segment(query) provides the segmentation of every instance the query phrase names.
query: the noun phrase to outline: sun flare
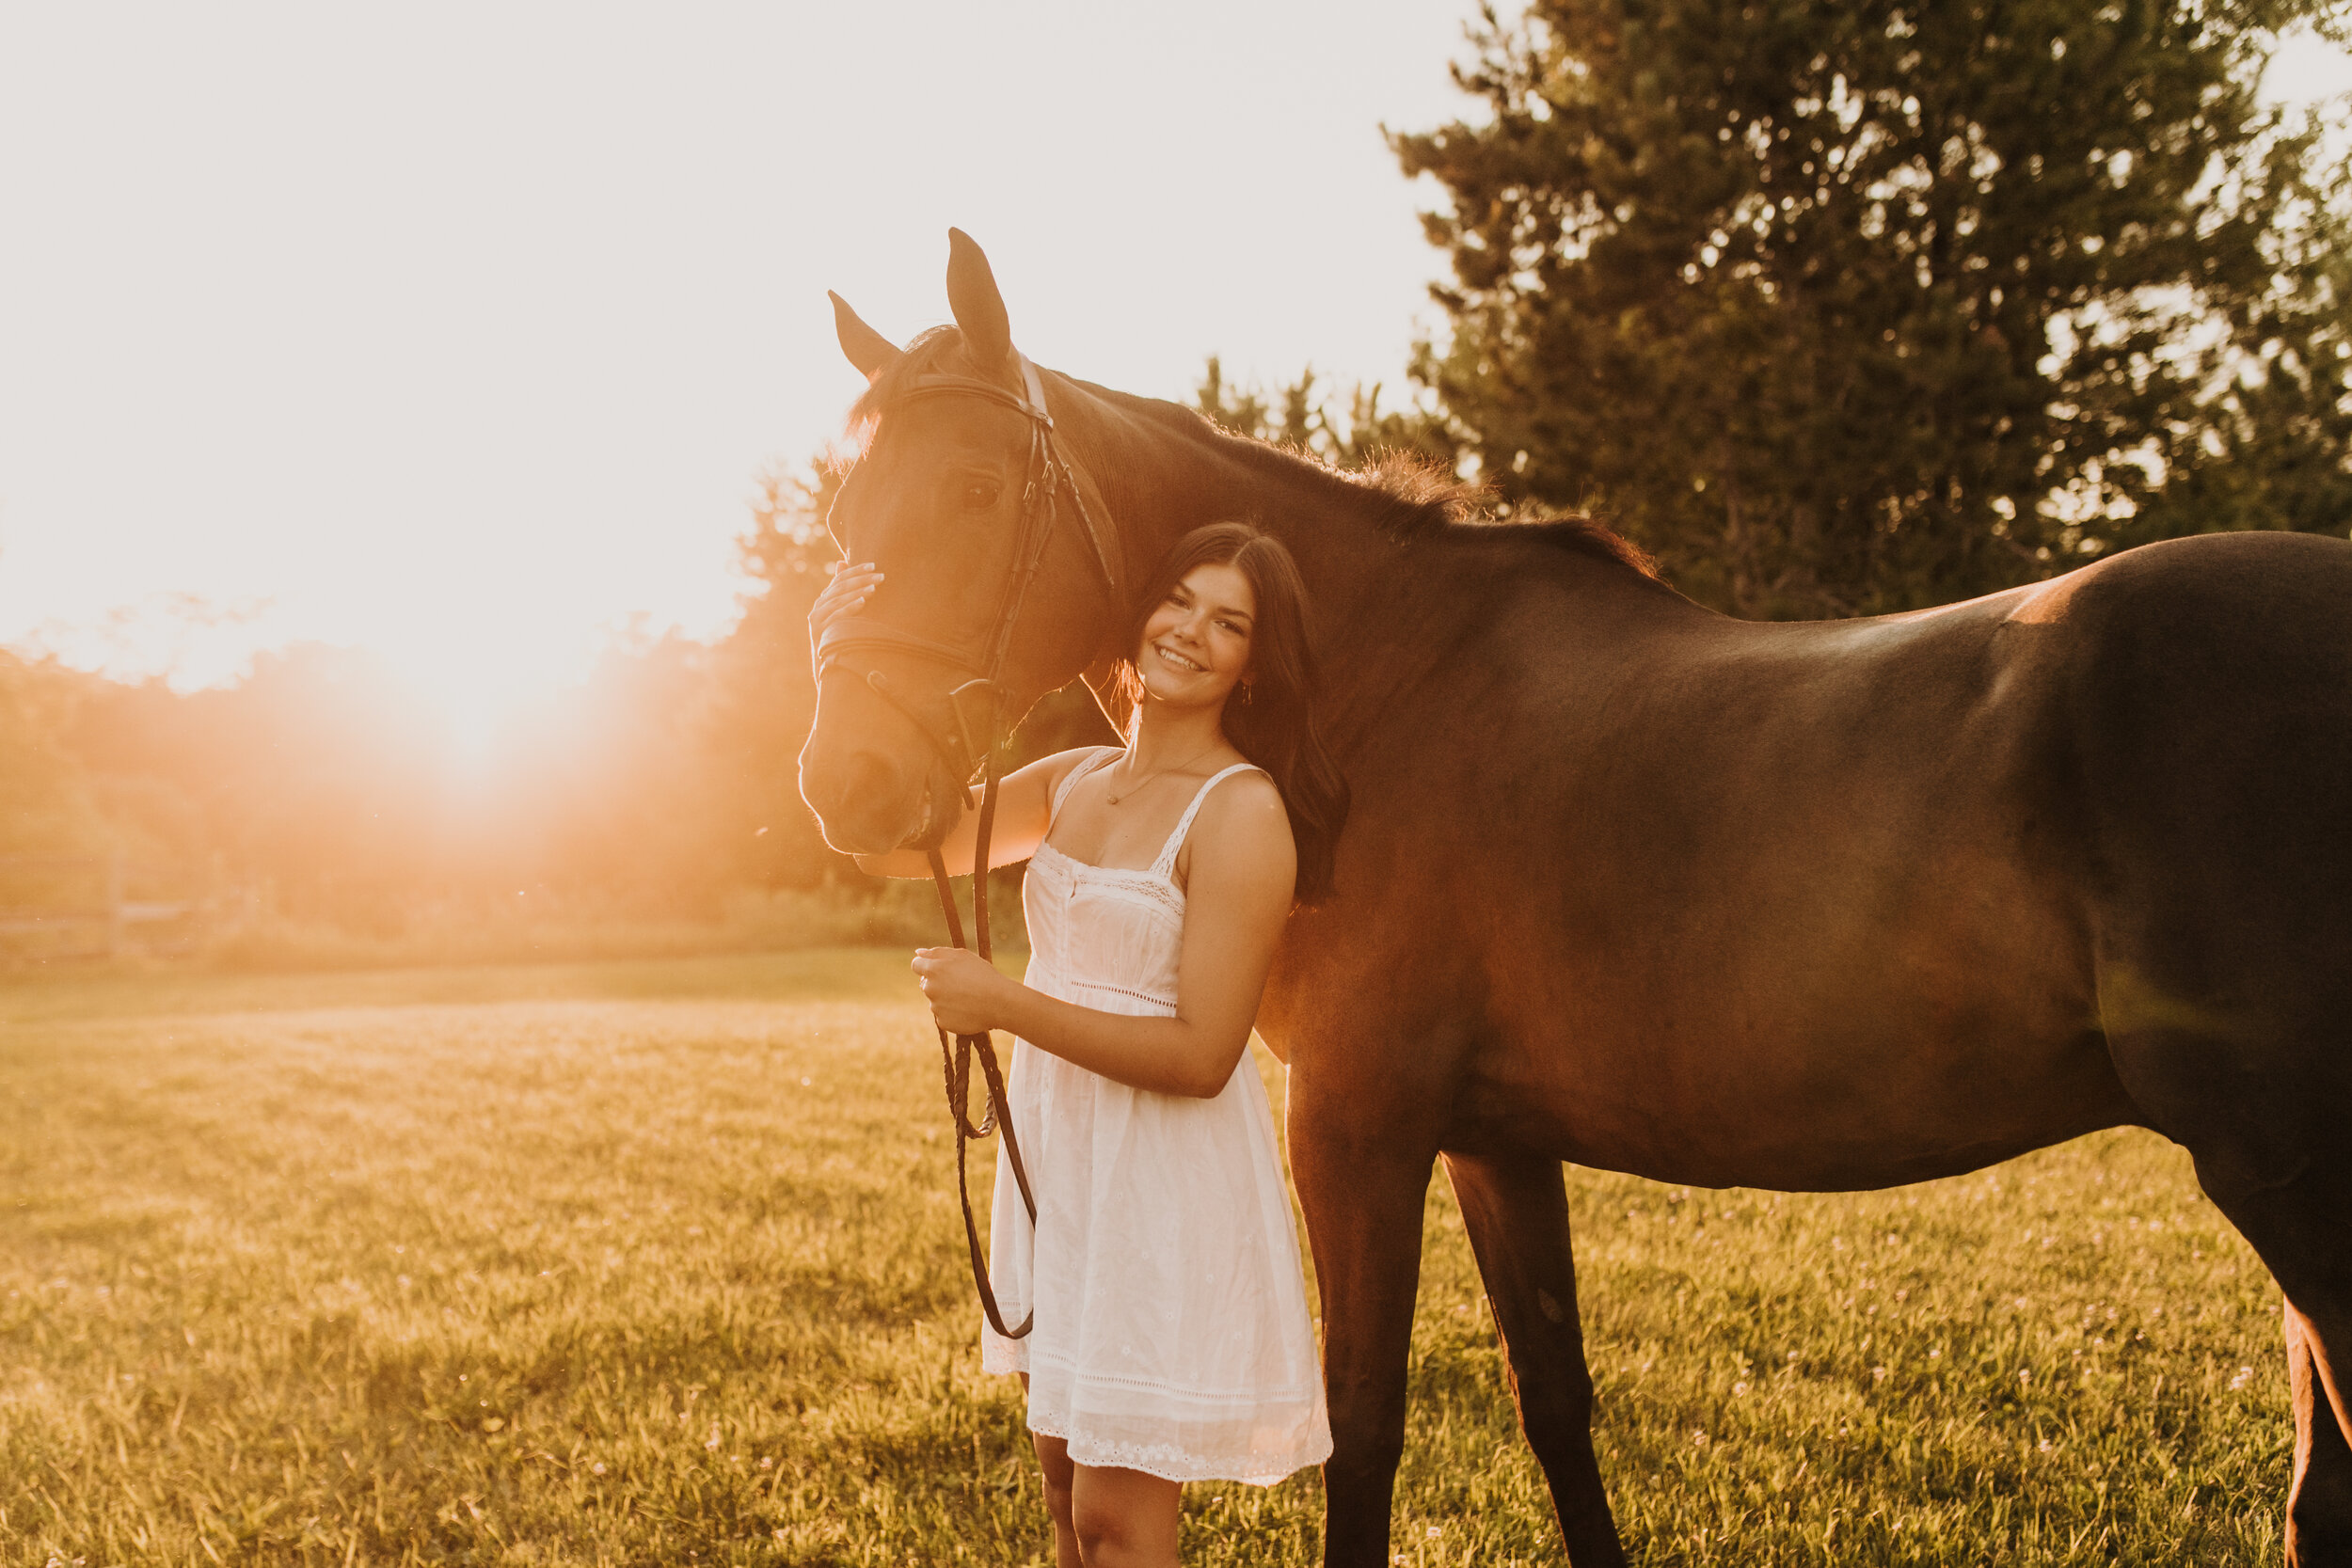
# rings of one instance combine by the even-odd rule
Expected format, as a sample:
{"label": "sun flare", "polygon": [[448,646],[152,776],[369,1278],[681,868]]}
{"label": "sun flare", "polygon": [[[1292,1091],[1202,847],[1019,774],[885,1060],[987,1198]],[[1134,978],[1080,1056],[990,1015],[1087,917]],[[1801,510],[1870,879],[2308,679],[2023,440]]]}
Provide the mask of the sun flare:
{"label": "sun flare", "polygon": [[454,782],[477,781],[518,733],[550,713],[594,661],[594,649],[574,647],[549,628],[511,618],[495,622],[421,626],[417,638],[376,649],[394,680],[441,738]]}

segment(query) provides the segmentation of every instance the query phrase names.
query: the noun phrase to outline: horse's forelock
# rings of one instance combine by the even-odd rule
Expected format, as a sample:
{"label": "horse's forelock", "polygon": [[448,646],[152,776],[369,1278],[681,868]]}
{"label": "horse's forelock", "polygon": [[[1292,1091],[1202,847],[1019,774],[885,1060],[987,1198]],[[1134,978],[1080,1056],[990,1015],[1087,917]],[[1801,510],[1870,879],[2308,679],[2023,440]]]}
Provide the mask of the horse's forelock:
{"label": "horse's forelock", "polygon": [[909,343],[903,353],[871,382],[852,404],[847,417],[844,439],[838,449],[844,466],[865,454],[885,411],[918,377],[945,372],[970,374],[968,364],[948,365],[949,359],[962,356],[963,340],[961,330],[951,325],[927,328]]}

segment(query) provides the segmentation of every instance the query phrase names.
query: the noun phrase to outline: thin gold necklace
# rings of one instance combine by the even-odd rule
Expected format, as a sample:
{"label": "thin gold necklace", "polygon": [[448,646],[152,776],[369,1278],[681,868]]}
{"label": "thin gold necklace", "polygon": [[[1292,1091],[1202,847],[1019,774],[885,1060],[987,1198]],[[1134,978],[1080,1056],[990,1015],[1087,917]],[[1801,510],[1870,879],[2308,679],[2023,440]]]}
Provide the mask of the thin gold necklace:
{"label": "thin gold necklace", "polygon": [[[1105,791],[1108,804],[1116,806],[1124,799],[1130,798],[1138,790],[1160,777],[1186,767],[1216,750],[1216,743],[1213,743],[1180,763],[1157,769],[1139,782],[1130,782],[1123,794]],[[1132,770],[1132,751],[1127,757]]]}

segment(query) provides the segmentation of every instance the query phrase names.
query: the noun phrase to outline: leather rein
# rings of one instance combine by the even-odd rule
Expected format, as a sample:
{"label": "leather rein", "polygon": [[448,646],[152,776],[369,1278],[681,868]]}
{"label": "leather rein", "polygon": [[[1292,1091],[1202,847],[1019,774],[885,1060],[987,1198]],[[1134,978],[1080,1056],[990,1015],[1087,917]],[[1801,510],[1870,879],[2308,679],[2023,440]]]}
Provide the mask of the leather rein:
{"label": "leather rein", "polygon": [[[1002,676],[1021,611],[1040,568],[1058,514],[1057,498],[1066,489],[1115,615],[1124,609],[1124,596],[1110,543],[1089,511],[1070,465],[1061,453],[1038,372],[1025,356],[1015,355],[1024,390],[1018,394],[978,378],[940,374],[920,376],[892,398],[894,404],[934,396],[977,396],[1021,413],[1029,423],[1030,442],[1013,562],[984,650],[967,650],[866,620],[835,622],[818,647],[817,683],[836,670],[855,675],[911,723],[959,781],[983,772],[973,870],[973,948],[983,960],[993,959],[987,894],[990,845],[1012,700]],[[1018,1326],[1007,1327],[988,1274],[968,1188],[966,1145],[999,1131],[1031,1225],[1038,1211],[1012,1121],[1002,1070],[989,1032],[954,1036],[938,1027],[946,1092],[956,1133],[959,1196],[976,1288],[991,1328],[1005,1338],[1022,1339],[1034,1326],[1034,1306]],[[946,694],[952,730],[939,729],[895,691],[881,670],[851,664],[849,654],[868,649],[912,655],[968,677]],[[965,931],[942,852],[934,847],[926,852],[952,946],[966,948]],[[988,1101],[977,1125],[969,1118],[970,1069],[977,1054]]]}

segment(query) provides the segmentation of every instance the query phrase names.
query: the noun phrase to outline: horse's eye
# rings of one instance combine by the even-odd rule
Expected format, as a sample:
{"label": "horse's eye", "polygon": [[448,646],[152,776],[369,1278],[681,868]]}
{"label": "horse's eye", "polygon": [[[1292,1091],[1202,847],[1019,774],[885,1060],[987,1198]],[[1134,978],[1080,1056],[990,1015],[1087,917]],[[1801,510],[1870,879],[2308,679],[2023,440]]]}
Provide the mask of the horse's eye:
{"label": "horse's eye", "polygon": [[962,501],[965,509],[975,511],[987,510],[994,505],[1000,494],[1000,485],[993,480],[976,480],[967,483],[963,491]]}

